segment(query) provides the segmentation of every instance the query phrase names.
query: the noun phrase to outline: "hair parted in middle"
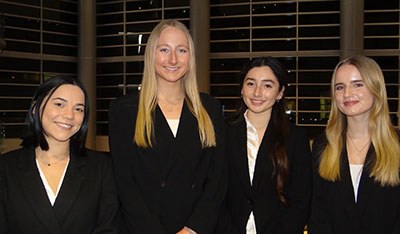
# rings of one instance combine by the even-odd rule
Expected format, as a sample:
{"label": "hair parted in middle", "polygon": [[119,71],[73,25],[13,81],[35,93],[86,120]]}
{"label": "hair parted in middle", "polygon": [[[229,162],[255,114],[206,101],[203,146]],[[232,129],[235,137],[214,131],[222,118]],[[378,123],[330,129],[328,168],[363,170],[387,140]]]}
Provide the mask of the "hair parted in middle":
{"label": "hair parted in middle", "polygon": [[[284,195],[284,186],[287,181],[289,170],[288,161],[285,148],[285,139],[289,131],[289,121],[286,112],[286,106],[285,95],[283,94],[282,98],[273,105],[272,109],[270,122],[272,135],[270,139],[268,139],[273,147],[271,155],[274,171],[274,175],[276,179],[276,190],[279,200],[285,204],[289,204]],[[245,65],[240,74],[241,89],[242,88],[247,74],[252,69],[258,67],[269,67],[277,79],[279,86],[279,91],[282,91],[287,84],[287,71],[283,64],[278,59],[271,57],[260,57],[250,61]],[[242,97],[239,106],[236,112],[227,118],[229,124],[234,126],[243,121],[247,107]]]}
{"label": "hair parted in middle", "polygon": [[27,118],[29,130],[28,135],[23,139],[22,146],[31,146],[35,147],[40,146],[42,150],[48,150],[49,146],[47,140],[46,140],[42,122],[42,117],[43,111],[47,104],[50,98],[57,89],[63,85],[73,85],[78,87],[82,90],[85,99],[84,118],[79,131],[72,136],[70,140],[70,149],[74,152],[80,152],[84,147],[87,133],[89,118],[89,100],[87,91],[81,82],[75,78],[67,76],[57,76],[47,80],[39,86],[33,97],[31,105],[27,115]]}
{"label": "hair parted in middle", "polygon": [[163,20],[152,31],[147,42],[144,57],[144,68],[140,91],[138,111],[134,136],[134,140],[137,145],[144,148],[152,147],[154,143],[154,130],[153,113],[157,105],[157,78],[154,63],[158,40],[163,30],[171,26],[184,32],[188,41],[190,57],[189,66],[189,70],[183,79],[183,83],[185,94],[185,99],[190,110],[197,119],[200,138],[203,147],[210,147],[216,145],[216,141],[214,129],[212,122],[206,110],[201,102],[196,77],[196,64],[194,44],[188,29],[183,23],[175,20]]}
{"label": "hair parted in middle", "polygon": [[380,67],[374,60],[368,57],[358,55],[343,60],[338,63],[332,76],[331,85],[331,109],[329,118],[325,132],[328,141],[327,145],[323,151],[319,168],[319,173],[322,178],[331,181],[335,181],[340,179],[340,159],[341,153],[345,144],[343,139],[346,134],[347,122],[347,118],[339,109],[334,97],[335,87],[335,79],[338,69],[344,65],[351,65],[357,68],[361,77],[364,81],[366,87],[374,97],[374,103],[370,112],[368,123],[369,132],[371,135],[371,141],[375,151],[374,158],[372,162],[371,168],[367,168],[370,176],[374,177],[375,181],[379,182],[383,186],[394,186],[400,184],[399,174],[400,164],[400,147],[398,134],[391,122],[390,117],[384,76]]}

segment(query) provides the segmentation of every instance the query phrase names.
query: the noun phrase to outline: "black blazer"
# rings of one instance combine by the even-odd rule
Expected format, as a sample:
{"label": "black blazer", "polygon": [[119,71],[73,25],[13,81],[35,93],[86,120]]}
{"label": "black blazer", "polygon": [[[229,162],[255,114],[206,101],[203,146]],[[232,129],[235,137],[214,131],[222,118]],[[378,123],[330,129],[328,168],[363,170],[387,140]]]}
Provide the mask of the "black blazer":
{"label": "black blazer", "polygon": [[50,203],[36,165],[34,148],[23,148],[8,153],[0,157],[0,234],[106,234],[118,234],[119,218],[118,200],[112,171],[111,160],[102,154],[87,150],[85,155],[80,156],[72,155],[61,187],[53,207]]}
{"label": "black blazer", "polygon": [[137,113],[138,93],[119,98],[111,103],[109,115],[109,134],[111,154],[114,162],[117,185],[120,197],[125,233],[135,234],[148,233],[156,234],[175,233],[185,226],[192,228],[199,234],[211,233],[214,228],[222,201],[226,191],[226,180],[224,172],[224,126],[221,107],[214,99],[207,95],[201,93],[201,99],[214,125],[217,142],[217,147],[202,149],[198,131],[197,121],[190,111],[186,103],[183,106],[176,138],[175,139],[166,120],[159,107],[156,108],[154,115],[155,145],[151,148],[139,148],[133,141]]}
{"label": "black blazer", "polygon": [[374,157],[374,149],[372,145],[369,149],[359,185],[357,203],[355,201],[346,149],[341,154],[341,160],[340,181],[332,182],[323,179],[319,176],[318,171],[320,156],[327,143],[326,137],[322,136],[314,141],[313,148],[314,188],[312,204],[312,212],[308,226],[310,234],[378,234],[391,234],[400,233],[400,186],[390,187],[383,187],[376,183],[373,178],[369,176],[370,167]]}
{"label": "black blazer", "polygon": [[289,134],[285,142],[285,146],[289,164],[289,177],[286,186],[284,186],[284,192],[289,204],[287,207],[277,198],[275,177],[273,175],[273,167],[272,162],[269,157],[269,153],[272,147],[271,142],[273,142],[273,125],[269,124],[263,138],[258,152],[253,179],[253,186],[250,183],[247,154],[247,132],[246,123],[243,117],[241,124],[234,126],[227,127],[227,155],[229,162],[229,181],[225,212],[221,217],[218,227],[218,233],[223,234],[245,234],[247,223],[251,210],[255,218],[257,234],[267,234],[285,233],[290,234],[303,233],[305,224],[308,218],[312,187],[311,156],[309,144],[305,132],[301,129],[291,125]]}

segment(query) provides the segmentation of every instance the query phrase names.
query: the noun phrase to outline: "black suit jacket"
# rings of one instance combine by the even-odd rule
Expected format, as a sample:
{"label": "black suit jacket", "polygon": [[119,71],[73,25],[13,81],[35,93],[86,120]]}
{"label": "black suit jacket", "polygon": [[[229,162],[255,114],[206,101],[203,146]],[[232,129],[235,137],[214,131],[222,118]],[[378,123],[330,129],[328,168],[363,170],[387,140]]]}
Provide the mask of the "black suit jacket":
{"label": "black suit jacket", "polygon": [[119,216],[118,200],[112,171],[111,160],[105,155],[88,150],[84,156],[72,155],[61,187],[54,206],[51,206],[37,167],[35,159],[35,153],[33,148],[22,148],[6,154],[0,157],[0,234],[106,234],[118,234]]}
{"label": "black suit jacket", "polygon": [[[333,182],[328,181],[321,178],[318,173],[319,162],[321,153],[325,147],[327,141],[324,135],[314,141],[313,150],[314,188],[312,206],[312,212],[308,226],[310,234],[391,234],[400,233],[400,186],[390,187],[383,187],[372,178],[369,174],[371,166],[375,153],[372,145],[369,149],[359,185],[357,203],[355,201],[348,160],[346,150],[342,151],[341,160],[340,180]],[[346,149],[346,146],[342,147]]]}
{"label": "black suit jacket", "polygon": [[117,185],[120,197],[125,233],[135,234],[150,233],[154,234],[175,233],[185,226],[192,228],[199,234],[211,233],[215,225],[221,204],[226,191],[226,179],[224,175],[224,124],[220,105],[208,95],[202,94],[201,99],[203,104],[212,120],[216,133],[217,147],[202,149],[198,131],[197,121],[185,103],[181,115],[176,139],[173,135],[166,120],[159,107],[155,109],[154,118],[155,144],[152,148],[139,148],[133,141],[137,113],[138,93],[119,98],[111,103],[109,117],[109,134],[111,154],[114,162]]}
{"label": "black suit jacket", "polygon": [[250,184],[247,154],[247,132],[246,123],[243,117],[241,124],[234,126],[227,127],[227,155],[229,163],[229,183],[226,201],[226,211],[221,217],[218,227],[218,233],[223,234],[246,233],[246,226],[251,210],[255,218],[257,234],[267,234],[285,233],[290,234],[303,233],[304,227],[308,218],[312,187],[311,156],[309,143],[303,130],[292,125],[290,127],[290,131],[285,142],[285,147],[289,164],[289,177],[287,183],[284,187],[285,196],[290,206],[286,206],[277,198],[275,177],[273,175],[273,166],[269,156],[273,140],[273,125],[269,124],[263,138],[258,152],[253,179],[253,185]]}

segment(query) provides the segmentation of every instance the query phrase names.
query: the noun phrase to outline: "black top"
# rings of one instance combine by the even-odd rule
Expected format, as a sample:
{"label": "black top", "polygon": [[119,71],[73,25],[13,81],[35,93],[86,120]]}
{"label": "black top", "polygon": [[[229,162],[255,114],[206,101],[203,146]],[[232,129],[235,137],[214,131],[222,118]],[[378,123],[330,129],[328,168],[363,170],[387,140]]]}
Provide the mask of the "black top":
{"label": "black top", "polygon": [[154,234],[175,233],[186,225],[200,234],[212,233],[226,189],[226,178],[224,172],[224,126],[221,107],[218,102],[208,95],[201,94],[201,100],[213,123],[216,132],[217,146],[203,149],[199,138],[197,120],[190,111],[185,101],[182,111],[176,137],[175,139],[166,120],[159,107],[155,109],[154,118],[155,142],[153,148],[139,148],[133,141],[137,113],[138,93],[119,98],[111,103],[109,117],[110,123],[109,127],[110,147],[115,169],[118,190],[120,196],[125,233],[150,233]]}
{"label": "black top", "polygon": [[272,162],[269,156],[274,141],[272,132],[274,131],[271,123],[269,124],[265,133],[258,151],[253,179],[253,186],[250,182],[247,153],[247,132],[246,123],[243,117],[241,124],[234,126],[229,126],[227,130],[227,154],[229,162],[229,183],[226,204],[227,208],[225,213],[221,218],[218,227],[220,234],[237,234],[235,233],[245,234],[247,223],[251,210],[255,218],[257,234],[272,234],[283,233],[292,234],[303,233],[305,224],[307,221],[309,213],[312,187],[311,156],[309,143],[304,130],[291,125],[288,136],[285,141],[285,147],[288,159],[289,167],[289,177],[284,189],[284,194],[288,201],[288,206],[285,206],[278,198],[276,190],[276,179],[273,175],[273,167]]}
{"label": "black top", "polygon": [[83,156],[71,155],[64,179],[54,205],[51,205],[39,173],[35,159],[35,152],[33,148],[23,148],[7,153],[0,157],[0,234],[91,234],[98,233],[117,234],[120,223],[118,202],[110,158],[103,154],[88,150],[84,151]]}
{"label": "black top", "polygon": [[321,178],[318,173],[319,163],[321,154],[327,143],[325,134],[315,140],[313,144],[313,151],[314,189],[312,205],[312,212],[309,224],[309,234],[316,234],[389,234],[400,233],[400,186],[390,187],[383,187],[371,177],[369,175],[372,162],[375,157],[375,151],[371,144],[367,154],[358,189],[357,204],[355,201],[346,148],[344,144],[340,162],[340,179],[334,183]]}

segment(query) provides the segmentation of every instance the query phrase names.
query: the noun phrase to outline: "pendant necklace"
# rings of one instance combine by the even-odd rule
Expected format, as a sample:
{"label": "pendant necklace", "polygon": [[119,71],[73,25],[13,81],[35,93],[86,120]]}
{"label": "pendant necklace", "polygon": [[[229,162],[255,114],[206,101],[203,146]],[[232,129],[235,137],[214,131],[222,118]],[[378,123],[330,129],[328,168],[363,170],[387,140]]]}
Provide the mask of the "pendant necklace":
{"label": "pendant necklace", "polygon": [[347,135],[347,140],[348,138],[350,142],[353,147],[356,151],[357,152],[357,156],[360,157],[361,155],[361,154],[367,146],[368,145],[370,145],[370,140],[368,140],[364,146],[363,145],[361,149],[358,149],[357,147],[349,135]]}

